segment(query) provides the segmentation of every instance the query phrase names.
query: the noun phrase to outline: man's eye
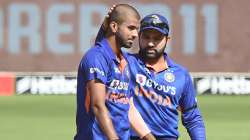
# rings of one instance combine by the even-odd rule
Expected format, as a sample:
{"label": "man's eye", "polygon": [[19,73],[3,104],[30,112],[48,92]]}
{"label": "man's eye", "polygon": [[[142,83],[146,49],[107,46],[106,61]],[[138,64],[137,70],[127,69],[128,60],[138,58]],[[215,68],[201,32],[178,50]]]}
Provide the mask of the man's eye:
{"label": "man's eye", "polygon": [[129,27],[129,30],[133,30],[133,28],[131,27]]}
{"label": "man's eye", "polygon": [[131,30],[136,30],[136,27],[132,26],[127,27]]}
{"label": "man's eye", "polygon": [[150,37],[146,35],[143,35],[144,40],[145,39],[149,39]]}

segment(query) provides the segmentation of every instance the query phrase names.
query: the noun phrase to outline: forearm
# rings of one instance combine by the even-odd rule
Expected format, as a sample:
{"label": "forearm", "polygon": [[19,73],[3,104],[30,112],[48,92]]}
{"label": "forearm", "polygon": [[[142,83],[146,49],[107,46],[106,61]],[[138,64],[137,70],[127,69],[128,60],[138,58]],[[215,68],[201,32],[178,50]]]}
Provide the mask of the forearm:
{"label": "forearm", "polygon": [[146,140],[155,140],[154,136],[151,133],[151,132],[144,121],[137,109],[135,107],[133,103],[133,99],[130,100],[129,118],[130,124],[132,128],[138,135],[141,139]]}
{"label": "forearm", "polygon": [[139,136],[141,138],[150,133],[150,131],[145,124],[142,119],[143,118],[140,118],[136,112],[136,114],[130,111],[129,116],[130,124],[132,128]]}
{"label": "forearm", "polygon": [[109,115],[109,112],[105,104],[105,98],[106,92],[105,85],[96,80],[91,80],[87,85],[87,91],[90,92],[91,103],[91,107],[94,113],[100,127],[103,133],[107,138],[109,140],[114,140],[119,139],[113,126],[112,121]]}
{"label": "forearm", "polygon": [[206,140],[205,129],[203,122],[197,122],[195,127],[192,127],[194,128],[188,130],[189,135],[191,139],[192,140]]}
{"label": "forearm", "polygon": [[198,108],[194,109],[190,111],[183,114],[182,117],[183,124],[186,128],[188,132],[191,139],[192,140],[206,140],[205,126],[201,115]]}
{"label": "forearm", "polygon": [[108,140],[115,140],[119,139],[119,138],[116,133],[114,128],[113,125],[112,121],[109,115],[109,113],[106,107],[104,106],[105,107],[100,107],[96,105],[96,106],[93,107],[93,110],[97,120],[99,123],[101,129],[106,136],[107,136]]}

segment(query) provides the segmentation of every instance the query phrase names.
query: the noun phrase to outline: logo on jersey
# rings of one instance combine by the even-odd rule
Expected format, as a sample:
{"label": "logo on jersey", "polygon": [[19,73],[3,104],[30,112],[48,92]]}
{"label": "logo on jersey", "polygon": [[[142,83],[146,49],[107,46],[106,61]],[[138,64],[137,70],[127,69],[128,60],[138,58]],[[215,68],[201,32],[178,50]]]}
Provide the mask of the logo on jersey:
{"label": "logo on jersey", "polygon": [[140,84],[141,85],[145,85],[147,79],[146,76],[145,76],[141,74],[136,74],[136,82]]}
{"label": "logo on jersey", "polygon": [[103,77],[104,75],[104,71],[103,71],[96,67],[92,68],[89,69],[89,70],[91,74],[96,73],[98,73],[102,75]]}
{"label": "logo on jersey", "polygon": [[153,88],[153,89],[167,93],[171,93],[169,94],[174,95],[176,94],[176,87],[170,85],[162,84],[159,83],[151,79],[146,79],[148,78],[144,75],[140,74],[136,74],[136,81],[139,85],[143,87],[144,86],[149,88]]}
{"label": "logo on jersey", "polygon": [[127,94],[121,93],[108,93],[106,96],[106,98],[107,100],[115,103],[128,104],[129,104],[129,98],[125,95]]}
{"label": "logo on jersey", "polygon": [[144,70],[148,73],[146,74],[151,74],[150,70],[149,69],[145,67]]}
{"label": "logo on jersey", "polygon": [[168,72],[164,74],[164,77],[167,82],[174,82],[175,81],[175,77],[173,73]]}
{"label": "logo on jersey", "polygon": [[121,90],[128,90],[128,85],[130,85],[126,82],[120,81],[121,80],[116,80],[114,79],[110,84],[109,88],[116,90],[116,89]]}
{"label": "logo on jersey", "polygon": [[167,107],[172,108],[172,103],[170,97],[161,95],[156,93],[152,90],[147,90],[145,89],[141,86],[136,86],[135,89],[135,95],[140,97],[144,97],[151,101],[153,103],[163,106],[169,106]]}

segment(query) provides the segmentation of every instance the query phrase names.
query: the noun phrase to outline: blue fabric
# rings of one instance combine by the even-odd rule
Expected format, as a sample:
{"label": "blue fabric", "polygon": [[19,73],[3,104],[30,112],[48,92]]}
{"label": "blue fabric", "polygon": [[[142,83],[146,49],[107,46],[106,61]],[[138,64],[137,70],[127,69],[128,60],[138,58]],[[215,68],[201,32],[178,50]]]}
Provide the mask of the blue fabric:
{"label": "blue fabric", "polygon": [[145,16],[141,21],[140,32],[142,32],[144,30],[149,29],[153,29],[157,30],[163,34],[167,36],[168,36],[169,32],[169,24],[166,18],[165,17],[158,14],[152,14]]}
{"label": "blue fabric", "polygon": [[116,131],[118,135],[121,140],[129,140],[129,129],[130,127],[128,117],[129,104],[130,92],[129,86],[130,78],[129,69],[127,65],[121,70],[120,67],[121,63],[117,61],[114,53],[113,52],[106,39],[104,39],[99,42],[87,52],[80,62],[78,70],[77,85],[77,115],[76,119],[77,129],[77,133],[74,139],[77,140],[106,140],[106,138],[102,132],[99,125],[97,120],[96,120],[93,112],[88,104],[86,105],[86,100],[87,96],[86,89],[86,83],[90,80],[98,80],[102,82],[106,87],[106,99],[105,103],[107,108],[109,111],[112,122]]}
{"label": "blue fabric", "polygon": [[[164,53],[169,68],[156,74],[155,74],[146,67],[144,63],[139,57],[138,55],[129,55],[127,59],[128,59],[130,67],[130,72],[132,80],[131,87],[134,98],[135,105],[150,129],[156,137],[163,139],[174,138],[179,138],[178,127],[178,113],[177,108],[181,108],[183,110],[182,117],[182,123],[186,128],[192,140],[206,140],[205,128],[203,120],[200,112],[198,108],[194,108],[197,106],[196,95],[191,78],[187,70],[182,66],[177,64]],[[100,42],[104,37],[104,32],[102,28],[100,28],[95,42]],[[159,29],[159,31],[167,35],[168,35],[169,31],[168,26],[166,30]],[[158,15],[161,21],[162,21],[168,25],[168,21],[163,17]],[[140,31],[151,28],[158,28],[153,26],[148,27],[146,26],[140,29]],[[154,14],[150,14],[143,19],[150,20]],[[136,135],[132,130],[132,136],[136,136]],[[146,81],[149,81],[147,86]],[[174,80],[170,78],[173,76]],[[168,77],[166,81],[166,77]]]}
{"label": "blue fabric", "polygon": [[[154,73],[153,70],[148,69],[139,57],[138,55],[130,55],[128,58],[130,65],[132,81],[135,81],[134,85],[136,85],[133,90],[134,98],[134,102],[136,107],[140,113],[146,123],[154,135],[162,138],[167,137],[179,138],[178,127],[178,108],[188,111],[182,113],[182,118],[184,126],[186,127],[192,139],[196,138],[200,140],[205,140],[205,130],[202,118],[200,113],[197,107],[196,94],[192,82],[191,78],[187,70],[183,67],[175,63],[164,53],[165,59],[167,62],[169,67],[166,69],[157,73]],[[136,135],[132,130],[132,136],[136,136]]]}

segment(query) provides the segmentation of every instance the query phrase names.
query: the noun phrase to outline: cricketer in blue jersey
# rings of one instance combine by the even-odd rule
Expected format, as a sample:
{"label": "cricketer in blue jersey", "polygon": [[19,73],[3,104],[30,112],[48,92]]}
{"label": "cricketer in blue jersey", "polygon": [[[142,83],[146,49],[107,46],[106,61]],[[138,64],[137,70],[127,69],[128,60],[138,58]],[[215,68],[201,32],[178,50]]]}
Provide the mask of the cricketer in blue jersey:
{"label": "cricketer in blue jersey", "polygon": [[[204,122],[197,106],[196,95],[191,78],[187,69],[180,65],[175,63],[164,51],[169,37],[169,27],[167,19],[158,14],[151,14],[142,19],[139,35],[139,45],[140,49],[138,54],[128,55],[128,60],[131,72],[131,81],[134,81],[135,86],[133,91],[134,97],[134,104],[141,114],[141,115],[153,134],[158,140],[175,140],[179,138],[178,129],[178,111],[181,111],[182,124],[185,126],[192,140],[205,140],[206,138]],[[140,139],[132,130],[131,139]],[[100,30],[97,39],[101,39],[104,31]]]}
{"label": "cricketer in blue jersey", "polygon": [[[76,116],[77,132],[73,140],[128,140],[130,136],[130,124],[134,129],[141,138],[152,140],[154,139],[139,113],[132,104],[130,88],[130,72],[127,63],[126,54],[121,51],[121,47],[131,48],[133,41],[138,35],[137,29],[139,28],[139,23],[140,17],[137,11],[132,7],[125,4],[120,4],[111,13],[109,21],[109,28],[104,38],[100,41],[96,43],[94,47],[87,51],[83,57],[79,65],[77,79],[77,112]],[[129,120],[131,114],[135,117]]]}
{"label": "cricketer in blue jersey", "polygon": [[[169,37],[169,27],[167,19],[158,14],[151,14],[142,19],[139,34],[139,45],[140,49],[138,54],[132,55],[128,58],[129,63],[132,64],[131,69],[131,73],[132,81],[136,81],[136,86],[133,91],[134,95],[134,104],[139,111],[143,118],[155,137],[160,140],[175,140],[179,138],[178,129],[178,110],[181,111],[182,122],[188,132],[191,139],[194,140],[204,140],[206,139],[204,123],[200,112],[197,105],[196,94],[191,78],[187,69],[180,65],[175,63],[164,51]],[[132,132],[132,139],[137,139],[136,134]]]}

